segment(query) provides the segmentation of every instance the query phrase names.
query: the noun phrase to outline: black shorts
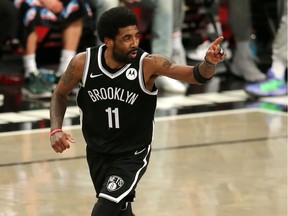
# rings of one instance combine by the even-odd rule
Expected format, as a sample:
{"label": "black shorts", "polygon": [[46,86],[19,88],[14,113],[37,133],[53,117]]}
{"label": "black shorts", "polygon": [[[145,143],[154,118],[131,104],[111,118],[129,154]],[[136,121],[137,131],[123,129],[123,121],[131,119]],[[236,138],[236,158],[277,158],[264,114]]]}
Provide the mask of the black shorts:
{"label": "black shorts", "polygon": [[97,197],[101,197],[116,203],[120,202],[124,197],[126,202],[133,202],[135,195],[135,189],[139,181],[145,172],[147,168],[149,161],[151,149],[150,144],[146,148],[140,149],[134,152],[124,153],[117,155],[108,155],[100,154],[96,152],[87,146],[86,148],[87,156],[87,160],[90,172],[91,177],[96,191]]}

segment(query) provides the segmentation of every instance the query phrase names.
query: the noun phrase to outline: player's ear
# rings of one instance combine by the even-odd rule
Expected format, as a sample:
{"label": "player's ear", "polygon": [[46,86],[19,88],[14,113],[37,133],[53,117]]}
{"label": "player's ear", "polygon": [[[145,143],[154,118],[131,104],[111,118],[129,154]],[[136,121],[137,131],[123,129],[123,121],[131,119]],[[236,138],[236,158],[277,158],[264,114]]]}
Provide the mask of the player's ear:
{"label": "player's ear", "polygon": [[112,46],[113,44],[113,40],[107,37],[104,38],[104,43],[108,48]]}

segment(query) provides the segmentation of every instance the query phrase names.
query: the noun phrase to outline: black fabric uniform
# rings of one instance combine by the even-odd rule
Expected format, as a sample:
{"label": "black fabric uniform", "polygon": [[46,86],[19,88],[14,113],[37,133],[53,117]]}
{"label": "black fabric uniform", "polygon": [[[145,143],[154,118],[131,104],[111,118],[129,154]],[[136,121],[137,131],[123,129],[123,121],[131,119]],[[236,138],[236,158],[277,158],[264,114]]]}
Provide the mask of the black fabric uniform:
{"label": "black fabric uniform", "polygon": [[87,54],[86,63],[79,91],[77,97],[77,103],[81,111],[81,122],[83,135],[87,145],[87,159],[90,170],[91,177],[98,196],[119,203],[124,197],[131,202],[135,194],[135,188],[138,182],[145,171],[148,163],[151,149],[150,145],[153,137],[154,123],[154,115],[156,106],[157,94],[156,87],[153,92],[148,91],[145,87],[142,69],[142,62],[147,53],[139,49],[137,56],[132,63],[127,64],[119,70],[114,71],[107,66],[104,59],[104,52],[107,46],[103,45],[97,47],[87,48]]}

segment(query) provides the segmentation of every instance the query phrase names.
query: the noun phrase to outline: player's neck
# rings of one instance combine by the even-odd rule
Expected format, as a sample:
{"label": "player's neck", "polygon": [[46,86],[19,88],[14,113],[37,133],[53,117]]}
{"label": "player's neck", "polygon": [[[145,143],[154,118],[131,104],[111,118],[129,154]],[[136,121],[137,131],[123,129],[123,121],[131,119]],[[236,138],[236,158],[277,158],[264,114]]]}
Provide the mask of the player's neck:
{"label": "player's neck", "polygon": [[108,52],[110,51],[105,50],[104,57],[105,62],[108,67],[114,70],[116,70],[121,68],[126,64],[122,62],[119,62],[115,60],[114,59],[112,55],[112,53]]}

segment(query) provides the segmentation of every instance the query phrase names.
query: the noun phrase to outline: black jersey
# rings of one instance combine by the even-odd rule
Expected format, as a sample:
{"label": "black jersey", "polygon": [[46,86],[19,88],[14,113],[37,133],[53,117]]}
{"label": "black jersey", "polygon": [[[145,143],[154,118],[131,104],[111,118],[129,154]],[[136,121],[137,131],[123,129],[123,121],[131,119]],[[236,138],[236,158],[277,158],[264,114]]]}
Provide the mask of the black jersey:
{"label": "black jersey", "polygon": [[103,45],[86,49],[86,62],[81,84],[77,97],[77,103],[81,111],[81,122],[83,135],[87,144],[96,151],[100,153],[106,153],[113,154],[131,151],[147,147],[152,141],[154,126],[154,116],[157,98],[157,89],[155,88],[152,92],[147,90],[145,86],[142,66],[143,60],[147,53],[139,49],[137,56],[132,63],[127,64],[122,68],[117,71],[107,68],[104,58],[104,52],[107,46]]}

